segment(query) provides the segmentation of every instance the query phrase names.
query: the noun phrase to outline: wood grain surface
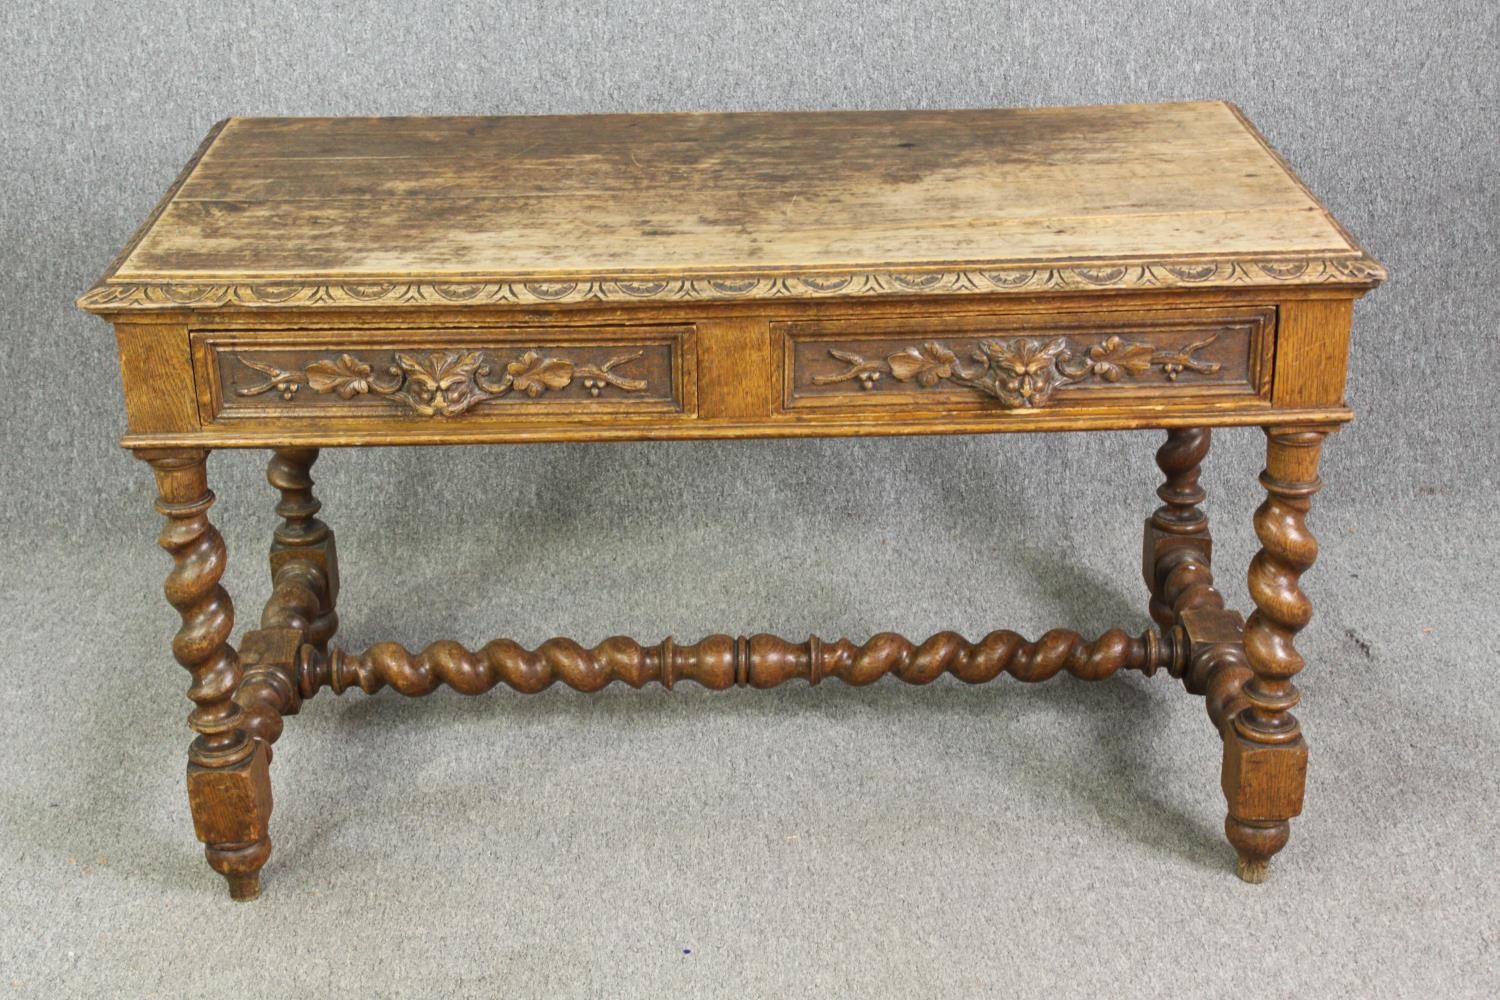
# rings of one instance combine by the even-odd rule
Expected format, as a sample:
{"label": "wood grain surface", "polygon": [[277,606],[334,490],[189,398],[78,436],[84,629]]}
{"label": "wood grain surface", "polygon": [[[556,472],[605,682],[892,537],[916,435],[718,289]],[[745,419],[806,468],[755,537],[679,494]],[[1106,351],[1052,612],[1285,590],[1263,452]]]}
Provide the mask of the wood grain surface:
{"label": "wood grain surface", "polygon": [[1005,110],[674,114],[465,118],[233,118],[221,125],[157,213],[82,304],[100,310],[173,306],[541,301],[986,291],[1059,286],[1141,287],[1201,283],[1372,283],[1383,275],[1231,105],[1202,103]]}

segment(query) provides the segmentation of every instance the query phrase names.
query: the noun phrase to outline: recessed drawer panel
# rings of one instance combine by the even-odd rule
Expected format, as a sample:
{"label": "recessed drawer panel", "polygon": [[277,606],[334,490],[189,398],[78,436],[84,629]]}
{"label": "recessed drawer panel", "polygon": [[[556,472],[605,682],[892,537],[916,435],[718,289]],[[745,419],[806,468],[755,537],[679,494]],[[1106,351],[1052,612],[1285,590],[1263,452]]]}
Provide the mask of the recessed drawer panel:
{"label": "recessed drawer panel", "polygon": [[195,369],[204,421],[277,417],[484,421],[551,420],[607,414],[692,415],[691,325],[640,328],[592,328],[359,331],[308,330],[200,331],[192,335]]}
{"label": "recessed drawer panel", "polygon": [[878,407],[944,411],[1091,407],[1147,397],[1169,403],[1237,396],[1268,399],[1275,316],[1274,307],[1238,308],[1233,311],[1187,309],[1122,312],[1064,312],[1043,314],[791,322],[775,324],[783,359],[783,407],[788,410]]}

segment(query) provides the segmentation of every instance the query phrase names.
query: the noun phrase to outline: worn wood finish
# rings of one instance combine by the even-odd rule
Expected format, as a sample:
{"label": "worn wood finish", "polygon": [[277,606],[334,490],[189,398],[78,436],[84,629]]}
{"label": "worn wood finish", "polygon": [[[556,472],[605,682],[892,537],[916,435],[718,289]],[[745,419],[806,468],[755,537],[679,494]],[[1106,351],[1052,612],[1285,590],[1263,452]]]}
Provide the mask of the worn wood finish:
{"label": "worn wood finish", "polygon": [[174,305],[412,305],[887,294],[932,294],[1233,284],[1368,283],[1380,273],[1230,105],[1207,102],[1103,108],[446,119],[232,119],[225,122],[149,228],[87,300],[101,309],[170,308]]}
{"label": "worn wood finish", "polygon": [[[320,690],[539,690],[557,681],[588,692],[613,682],[765,687],[797,679],[926,683],[946,672],[966,682],[1165,671],[1199,696],[1223,737],[1227,832],[1247,881],[1261,879],[1301,808],[1306,749],[1294,716],[1295,635],[1311,613],[1298,581],[1316,550],[1305,522],[1322,439],[1353,416],[1343,398],[1354,300],[1385,277],[1232,105],[1205,102],[1096,108],[438,119],[232,119],[215,128],[156,211],[79,303],[115,324],[127,414],[124,444],[155,467],[174,565],[167,594],[184,621],[173,651],[194,676],[188,785],[197,833],[237,899],[253,896],[270,849],[270,759],[286,720]],[[386,642],[354,654],[338,648],[339,557],[310,474],[320,449],[348,446],[1102,430],[1162,428],[1160,505],[1145,522],[1141,562],[1154,629],[1107,632],[1094,641],[1058,628],[1033,643],[1003,629],[974,642],[944,631],[918,643],[886,632],[861,642],[715,635],[691,644],[551,639],[533,651],[500,639],[476,651],[442,640],[416,653]],[[207,519],[206,455],[223,447],[266,447],[278,518],[271,549],[272,598],[235,653],[221,539]],[[1201,472],[1214,428],[1261,426],[1269,440],[1249,621],[1227,607],[1216,585]]]}

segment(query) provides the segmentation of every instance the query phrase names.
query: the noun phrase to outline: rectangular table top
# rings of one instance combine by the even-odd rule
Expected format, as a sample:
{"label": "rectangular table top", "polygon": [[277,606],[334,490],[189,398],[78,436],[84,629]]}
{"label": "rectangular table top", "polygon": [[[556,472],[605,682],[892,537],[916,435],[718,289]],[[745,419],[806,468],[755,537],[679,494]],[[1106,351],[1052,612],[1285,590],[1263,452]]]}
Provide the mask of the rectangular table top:
{"label": "rectangular table top", "polygon": [[459,118],[232,118],[218,125],[159,209],[80,304],[97,312],[230,306],[411,305],[1027,291],[1039,289],[1334,284],[1368,287],[1385,276],[1230,104],[1196,103],[1001,110],[735,113]]}

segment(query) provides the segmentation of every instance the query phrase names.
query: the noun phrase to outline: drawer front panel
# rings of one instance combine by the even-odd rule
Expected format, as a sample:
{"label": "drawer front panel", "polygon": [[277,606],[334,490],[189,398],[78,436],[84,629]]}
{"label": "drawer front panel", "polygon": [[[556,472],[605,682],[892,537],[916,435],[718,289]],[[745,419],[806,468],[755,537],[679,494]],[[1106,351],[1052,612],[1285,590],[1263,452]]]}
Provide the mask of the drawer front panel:
{"label": "drawer front panel", "polygon": [[948,412],[1106,406],[1144,398],[1195,403],[1239,396],[1252,402],[1269,399],[1275,308],[1239,308],[1232,312],[1192,309],[1011,315],[776,323],[783,361],[782,407],[788,411],[879,407]]}
{"label": "drawer front panel", "polygon": [[343,331],[270,330],[193,332],[192,345],[201,406],[205,422],[260,418],[503,421],[552,420],[606,415],[692,415],[691,326],[637,328]]}

